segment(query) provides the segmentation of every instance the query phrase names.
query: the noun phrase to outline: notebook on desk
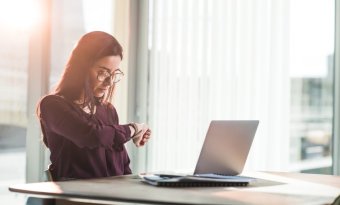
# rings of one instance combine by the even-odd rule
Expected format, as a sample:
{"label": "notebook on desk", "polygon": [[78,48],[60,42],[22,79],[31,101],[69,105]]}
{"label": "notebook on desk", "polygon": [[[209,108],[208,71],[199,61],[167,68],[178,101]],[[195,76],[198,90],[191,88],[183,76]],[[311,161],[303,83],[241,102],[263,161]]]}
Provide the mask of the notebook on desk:
{"label": "notebook on desk", "polygon": [[193,174],[189,175],[156,174],[143,176],[143,181],[150,184],[158,186],[244,186],[254,179],[247,177],[239,176],[243,169],[256,132],[259,122],[258,120],[225,120],[223,121],[211,121]]}

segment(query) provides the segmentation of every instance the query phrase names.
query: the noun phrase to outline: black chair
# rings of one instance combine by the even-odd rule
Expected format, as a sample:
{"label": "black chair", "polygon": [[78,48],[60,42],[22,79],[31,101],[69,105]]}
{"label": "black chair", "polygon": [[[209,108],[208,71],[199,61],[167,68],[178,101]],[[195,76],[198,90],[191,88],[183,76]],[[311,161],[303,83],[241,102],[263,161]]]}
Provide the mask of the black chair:
{"label": "black chair", "polygon": [[333,201],[332,205],[340,205],[340,195]]}

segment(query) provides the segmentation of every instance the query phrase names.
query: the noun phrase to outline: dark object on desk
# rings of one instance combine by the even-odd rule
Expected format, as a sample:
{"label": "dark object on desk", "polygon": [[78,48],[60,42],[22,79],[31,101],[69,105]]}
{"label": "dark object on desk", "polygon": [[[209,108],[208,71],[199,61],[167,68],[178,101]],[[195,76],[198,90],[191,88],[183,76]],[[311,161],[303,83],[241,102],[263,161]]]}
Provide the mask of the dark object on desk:
{"label": "dark object on desk", "polygon": [[222,178],[220,177],[217,178],[209,176],[209,177],[189,175],[185,176],[169,175],[145,175],[147,176],[143,176],[143,182],[156,186],[171,187],[204,187],[227,186],[246,186],[255,179],[252,178],[236,176],[231,176]]}

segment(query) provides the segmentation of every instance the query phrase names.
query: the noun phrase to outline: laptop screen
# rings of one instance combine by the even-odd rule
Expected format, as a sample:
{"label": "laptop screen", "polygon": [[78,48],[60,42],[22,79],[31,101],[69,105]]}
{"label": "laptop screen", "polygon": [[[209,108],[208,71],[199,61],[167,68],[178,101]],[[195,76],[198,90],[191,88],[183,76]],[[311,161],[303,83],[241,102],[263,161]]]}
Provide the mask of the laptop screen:
{"label": "laptop screen", "polygon": [[195,174],[211,174],[232,175],[237,175],[241,173],[243,169],[257,129],[259,122],[258,120],[225,120],[221,121],[211,121],[210,125],[207,132],[206,137],[199,156],[194,173]]}

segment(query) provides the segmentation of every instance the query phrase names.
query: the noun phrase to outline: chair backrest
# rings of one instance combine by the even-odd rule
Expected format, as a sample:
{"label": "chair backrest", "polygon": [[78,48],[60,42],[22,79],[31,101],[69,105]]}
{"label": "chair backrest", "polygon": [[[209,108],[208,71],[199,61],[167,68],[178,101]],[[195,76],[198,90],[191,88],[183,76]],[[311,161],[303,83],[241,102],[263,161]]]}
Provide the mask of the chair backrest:
{"label": "chair backrest", "polygon": [[333,201],[332,205],[340,205],[340,195]]}
{"label": "chair backrest", "polygon": [[49,169],[45,169],[47,170],[44,170],[44,181],[53,181],[52,175]]}

